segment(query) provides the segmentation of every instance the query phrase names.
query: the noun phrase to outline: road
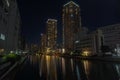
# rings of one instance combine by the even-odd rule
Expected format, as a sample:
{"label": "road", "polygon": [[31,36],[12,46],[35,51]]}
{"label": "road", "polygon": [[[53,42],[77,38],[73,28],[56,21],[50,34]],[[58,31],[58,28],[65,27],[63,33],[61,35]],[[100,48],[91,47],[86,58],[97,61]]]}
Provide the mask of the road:
{"label": "road", "polygon": [[15,79],[13,80],[119,80],[120,78],[120,63],[110,62],[94,61],[90,61],[77,59],[65,58],[60,57],[56,56],[39,55],[30,55],[25,62],[24,62],[15,75]]}

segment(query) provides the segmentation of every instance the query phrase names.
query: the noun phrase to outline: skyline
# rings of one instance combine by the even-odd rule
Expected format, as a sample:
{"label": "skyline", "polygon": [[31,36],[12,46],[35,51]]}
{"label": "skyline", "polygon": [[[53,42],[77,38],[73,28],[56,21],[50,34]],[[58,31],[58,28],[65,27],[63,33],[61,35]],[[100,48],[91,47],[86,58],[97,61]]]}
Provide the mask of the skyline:
{"label": "skyline", "polygon": [[[45,33],[46,21],[49,18],[53,18],[58,20],[58,36],[61,36],[62,26],[62,6],[71,0],[59,1],[52,1],[46,0],[42,1],[36,0],[34,2],[31,0],[18,0],[18,6],[20,10],[20,13],[22,21],[22,34],[26,37],[27,41],[27,42],[32,43],[36,43],[40,42],[40,35],[41,33]],[[80,6],[82,22],[82,26],[86,26],[89,29],[93,30],[97,28],[98,27],[120,23],[120,9],[119,2],[116,1],[118,0],[105,0],[107,1],[100,0],[96,1],[94,0],[90,1],[84,0],[78,1],[80,0],[72,0],[75,2]],[[61,41],[62,40],[58,41],[61,42]],[[34,41],[35,40],[37,41]]]}

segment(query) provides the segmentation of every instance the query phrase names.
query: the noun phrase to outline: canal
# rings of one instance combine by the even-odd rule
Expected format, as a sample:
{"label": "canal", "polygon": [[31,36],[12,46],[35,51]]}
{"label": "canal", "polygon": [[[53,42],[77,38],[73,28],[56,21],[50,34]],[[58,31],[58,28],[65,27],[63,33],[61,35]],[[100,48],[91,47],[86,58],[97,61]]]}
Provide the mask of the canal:
{"label": "canal", "polygon": [[66,58],[55,56],[39,55],[30,55],[24,63],[20,67],[15,76],[15,79],[13,80],[120,80],[120,63],[107,62],[97,61],[92,61],[82,60],[78,59]]}

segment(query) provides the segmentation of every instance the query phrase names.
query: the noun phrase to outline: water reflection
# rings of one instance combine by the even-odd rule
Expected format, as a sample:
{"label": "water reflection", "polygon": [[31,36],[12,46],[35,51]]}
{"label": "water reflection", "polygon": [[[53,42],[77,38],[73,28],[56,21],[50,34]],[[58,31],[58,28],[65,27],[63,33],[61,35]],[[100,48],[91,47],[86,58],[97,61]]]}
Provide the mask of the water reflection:
{"label": "water reflection", "polygon": [[92,61],[92,62],[85,60],[74,59],[66,58],[62,58],[54,56],[42,56],[41,59],[40,66],[42,66],[38,68],[40,68],[40,75],[41,77],[46,76],[46,80],[119,80],[120,76],[120,64],[119,66],[114,64],[114,63],[103,62],[97,61],[99,62],[95,61]]}
{"label": "water reflection", "polygon": [[85,60],[86,61],[82,61],[83,63],[85,73],[88,80],[89,80],[89,78],[91,67],[91,63],[89,61]]}
{"label": "water reflection", "polygon": [[118,75],[119,79],[120,80],[120,64],[115,64],[116,71]]}
{"label": "water reflection", "polygon": [[19,72],[17,72],[17,76],[16,76],[15,80],[120,80],[120,63],[107,62],[97,61],[92,61],[76,59],[68,58],[64,58],[56,56],[39,55],[36,55],[32,56],[28,56],[28,57],[22,68],[21,68]]}

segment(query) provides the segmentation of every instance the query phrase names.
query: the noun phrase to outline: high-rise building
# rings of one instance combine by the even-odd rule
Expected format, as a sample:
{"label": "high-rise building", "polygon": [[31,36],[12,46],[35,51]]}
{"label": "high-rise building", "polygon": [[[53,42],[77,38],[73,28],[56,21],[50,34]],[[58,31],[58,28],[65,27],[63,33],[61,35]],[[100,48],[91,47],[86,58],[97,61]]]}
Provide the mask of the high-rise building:
{"label": "high-rise building", "polygon": [[46,52],[47,43],[47,39],[46,34],[41,34],[41,52],[44,53]]}
{"label": "high-rise building", "polygon": [[81,20],[80,13],[80,9],[79,5],[78,5],[72,1],[68,2],[67,4],[63,5],[63,12],[62,16],[63,22],[63,47],[65,50],[65,52],[69,52],[74,49],[74,38],[77,33],[81,30]]}
{"label": "high-rise building", "polygon": [[57,20],[53,19],[48,19],[47,22],[47,34],[46,32],[47,36],[47,48],[49,48],[51,50],[55,50],[56,49],[57,35]]}
{"label": "high-rise building", "polygon": [[19,12],[17,4],[17,1],[15,0],[0,0],[0,49],[7,51],[14,51],[19,49],[20,32],[20,28],[21,24]]}

